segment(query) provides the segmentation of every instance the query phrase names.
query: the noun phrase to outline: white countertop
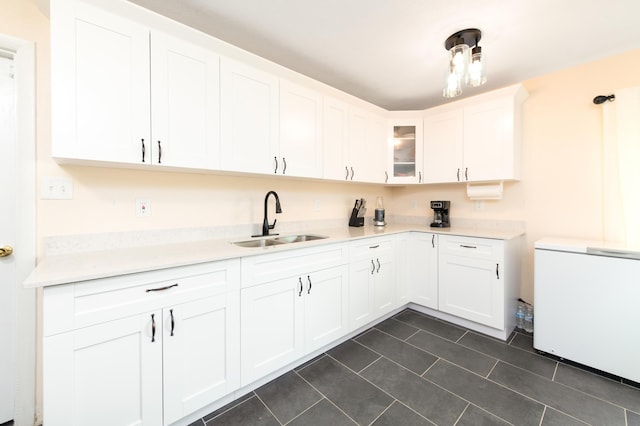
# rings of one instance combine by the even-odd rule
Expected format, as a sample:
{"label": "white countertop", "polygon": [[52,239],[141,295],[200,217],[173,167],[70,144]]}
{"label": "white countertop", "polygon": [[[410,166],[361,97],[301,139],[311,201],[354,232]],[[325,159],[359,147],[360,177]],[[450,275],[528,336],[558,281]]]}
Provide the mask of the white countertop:
{"label": "white countertop", "polygon": [[356,228],[347,226],[329,229],[320,229],[303,233],[327,236],[325,239],[255,248],[240,247],[232,244],[231,241],[249,240],[251,237],[242,237],[207,240],[105,250],[47,256],[40,261],[36,268],[23,284],[26,288],[42,287],[76,282],[200,263],[258,255],[273,252],[297,249],[319,245],[342,242],[363,238],[407,232],[411,231],[505,240],[516,238],[525,233],[521,230],[477,229],[456,228],[432,228],[428,226],[409,224],[393,224],[381,228],[370,225]]}

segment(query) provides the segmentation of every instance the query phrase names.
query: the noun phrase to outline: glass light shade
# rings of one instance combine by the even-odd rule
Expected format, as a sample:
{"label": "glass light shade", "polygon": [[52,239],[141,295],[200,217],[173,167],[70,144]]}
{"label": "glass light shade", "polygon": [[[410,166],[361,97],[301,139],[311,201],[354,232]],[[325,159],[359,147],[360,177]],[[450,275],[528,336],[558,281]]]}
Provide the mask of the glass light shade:
{"label": "glass light shade", "polygon": [[486,68],[485,56],[479,46],[477,46],[472,49],[471,61],[469,65],[466,79],[466,83],[468,86],[475,87],[483,85],[487,81]]}
{"label": "glass light shade", "polygon": [[462,93],[462,81],[461,76],[456,73],[453,67],[449,67],[448,71],[446,72],[445,77],[443,92],[443,96],[447,98],[452,98],[457,96]]}
{"label": "glass light shade", "polygon": [[462,40],[458,39],[459,44],[457,44],[449,50],[449,59],[450,65],[457,74],[462,78],[467,72],[467,68],[470,62],[470,58],[469,47],[465,44],[463,44]]}

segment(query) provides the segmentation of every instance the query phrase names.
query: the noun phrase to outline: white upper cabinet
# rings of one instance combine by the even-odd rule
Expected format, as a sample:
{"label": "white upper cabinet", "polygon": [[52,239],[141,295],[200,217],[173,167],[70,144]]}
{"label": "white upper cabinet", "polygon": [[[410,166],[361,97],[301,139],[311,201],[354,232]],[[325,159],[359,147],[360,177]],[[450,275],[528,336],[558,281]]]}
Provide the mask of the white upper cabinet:
{"label": "white upper cabinet", "polygon": [[422,165],[423,157],[422,153],[423,147],[422,124],[422,119],[393,119],[388,127],[389,133],[387,147],[387,165],[388,183],[424,183]]}
{"label": "white upper cabinet", "polygon": [[223,57],[221,61],[221,145],[222,151],[220,168],[225,170],[255,173],[277,173],[283,169],[284,165],[279,157],[279,81],[278,77],[248,65]]}
{"label": "white upper cabinet", "polygon": [[463,145],[464,141],[463,124],[463,108],[452,108],[448,106],[429,110],[424,115],[424,142],[423,147],[424,163],[424,181],[430,183],[456,182],[461,181],[460,172],[463,162]]}
{"label": "white upper cabinet", "polygon": [[52,0],[51,5],[52,128],[52,156],[62,158],[127,163],[142,163],[144,144],[148,150],[150,139],[149,28],[116,15],[111,14],[78,1]]}
{"label": "white upper cabinet", "polygon": [[303,177],[322,177],[322,129],[323,99],[320,93],[285,80],[280,80],[280,140],[278,157],[282,160],[282,167],[277,171],[281,174]]}
{"label": "white upper cabinet", "polygon": [[521,129],[521,106],[527,95],[526,91],[521,85],[516,85],[440,107],[425,111],[424,120],[424,164],[425,182],[430,183],[453,182],[470,182],[520,179]]}
{"label": "white upper cabinet", "polygon": [[348,148],[349,110],[348,104],[333,98],[325,96],[323,104],[323,176],[325,179],[340,180],[347,180],[351,174],[348,168],[348,158],[349,152]]}
{"label": "white upper cabinet", "polygon": [[151,163],[191,168],[216,169],[219,165],[220,148],[219,133],[219,56],[210,50],[164,33],[153,31],[151,39],[151,89],[152,135],[151,150],[153,154],[150,159]]}
{"label": "white upper cabinet", "polygon": [[348,162],[346,170],[349,174],[346,180],[371,183],[384,183],[386,179],[384,161],[387,131],[385,119],[367,111],[354,107],[350,107],[349,112]]}
{"label": "white upper cabinet", "polygon": [[54,0],[51,5],[52,23],[52,108],[53,130],[52,155],[62,159],[89,160],[130,164],[148,164],[195,168],[216,168],[219,155],[219,59],[216,54],[191,42],[168,35],[76,0]]}

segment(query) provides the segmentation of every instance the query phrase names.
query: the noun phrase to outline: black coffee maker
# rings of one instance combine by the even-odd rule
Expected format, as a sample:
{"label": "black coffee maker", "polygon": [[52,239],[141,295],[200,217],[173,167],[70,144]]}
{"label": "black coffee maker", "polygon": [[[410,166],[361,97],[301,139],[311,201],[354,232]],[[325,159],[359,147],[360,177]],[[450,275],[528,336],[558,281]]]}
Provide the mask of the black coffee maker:
{"label": "black coffee maker", "polygon": [[431,201],[430,204],[431,207],[434,211],[434,219],[430,226],[433,227],[445,228],[450,227],[449,211],[450,207],[450,201]]}

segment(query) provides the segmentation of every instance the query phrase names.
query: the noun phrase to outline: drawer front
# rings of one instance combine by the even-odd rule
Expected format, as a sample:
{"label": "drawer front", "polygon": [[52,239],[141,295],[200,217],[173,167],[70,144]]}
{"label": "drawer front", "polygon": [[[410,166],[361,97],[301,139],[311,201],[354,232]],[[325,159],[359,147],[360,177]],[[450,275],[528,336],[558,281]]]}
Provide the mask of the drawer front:
{"label": "drawer front", "polygon": [[242,283],[242,288],[248,287],[318,270],[343,265],[348,262],[347,244],[332,244],[315,247],[285,251],[276,253],[246,257],[241,259]]}
{"label": "drawer front", "polygon": [[504,247],[504,242],[500,240],[470,237],[465,237],[446,235],[438,235],[440,254],[445,254],[470,257],[478,259],[499,260],[503,259]]}
{"label": "drawer front", "polygon": [[45,335],[49,335],[80,328],[132,315],[227,292],[239,288],[239,261],[235,259],[227,261],[201,264],[120,276],[46,288],[44,294],[44,313]]}
{"label": "drawer front", "polygon": [[373,256],[380,256],[383,254],[394,251],[395,245],[395,239],[388,237],[374,237],[351,242],[349,246],[350,255],[350,259],[352,262],[370,258]]}

